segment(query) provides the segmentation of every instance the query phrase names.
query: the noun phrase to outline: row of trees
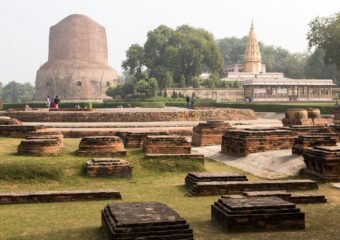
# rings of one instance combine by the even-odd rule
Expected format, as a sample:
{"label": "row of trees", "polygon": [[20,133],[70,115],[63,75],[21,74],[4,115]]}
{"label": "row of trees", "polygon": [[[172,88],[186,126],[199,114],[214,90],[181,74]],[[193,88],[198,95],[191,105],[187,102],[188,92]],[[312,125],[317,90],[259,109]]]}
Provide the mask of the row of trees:
{"label": "row of trees", "polygon": [[0,81],[0,99],[5,102],[8,103],[22,103],[29,102],[33,99],[35,90],[32,84],[28,83],[24,83],[24,84],[13,81],[12,81],[5,85],[3,85]]}
{"label": "row of trees", "polygon": [[[137,92],[152,95],[156,93],[157,88],[176,87],[239,87],[239,83],[232,84],[221,81],[224,66],[243,62],[246,45],[247,37],[239,38],[234,37],[215,40],[212,34],[203,29],[199,29],[184,25],[174,29],[161,25],[147,34],[147,39],[143,46],[136,44],[131,45],[126,54],[126,59],[122,64],[125,74],[126,85],[119,85],[114,89],[108,90],[109,95],[119,95],[123,96]],[[336,83],[340,83],[340,40],[340,12],[333,16],[324,18],[316,18],[309,24],[310,28],[307,38],[311,52],[299,53],[291,53],[286,49],[265,44],[260,42],[262,61],[266,66],[268,72],[283,72],[288,78],[332,78]],[[203,72],[208,72],[212,75],[207,79],[201,79],[197,77]]]}

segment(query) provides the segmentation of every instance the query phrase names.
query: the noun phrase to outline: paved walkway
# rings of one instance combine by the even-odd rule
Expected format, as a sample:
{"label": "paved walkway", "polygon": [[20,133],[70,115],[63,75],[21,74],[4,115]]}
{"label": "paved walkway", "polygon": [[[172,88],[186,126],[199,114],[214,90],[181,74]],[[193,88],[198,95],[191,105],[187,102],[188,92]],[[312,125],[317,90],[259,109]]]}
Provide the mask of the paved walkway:
{"label": "paved walkway", "polygon": [[305,167],[304,161],[302,156],[298,155],[292,155],[291,150],[292,149],[284,150],[269,151],[251,154],[245,157],[235,157],[227,155],[220,153],[221,148],[220,144],[215,146],[199,147],[193,148],[193,150],[205,155],[207,157],[218,161],[230,166],[240,169],[244,171],[252,174],[259,177],[267,179],[278,179],[290,177],[298,175],[300,170]]}

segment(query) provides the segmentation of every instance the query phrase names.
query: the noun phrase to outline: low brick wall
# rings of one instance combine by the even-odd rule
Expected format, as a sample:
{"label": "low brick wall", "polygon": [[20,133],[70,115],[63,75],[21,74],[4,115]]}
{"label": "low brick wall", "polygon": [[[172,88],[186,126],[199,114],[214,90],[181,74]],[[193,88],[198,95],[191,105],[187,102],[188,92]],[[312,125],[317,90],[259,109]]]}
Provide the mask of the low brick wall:
{"label": "low brick wall", "polygon": [[15,111],[6,113],[6,115],[24,122],[141,122],[164,121],[205,121],[214,119],[215,120],[252,120],[257,118],[255,112],[250,109],[231,109],[228,108],[224,109],[203,109],[187,110],[179,109],[181,110],[169,109],[155,109],[151,110],[147,109],[141,111],[141,109],[134,110],[134,109],[129,110],[125,109],[121,111],[117,110],[98,111],[88,112],[52,111],[53,112],[39,111]]}
{"label": "low brick wall", "polygon": [[122,199],[120,192],[116,190],[78,190],[76,191],[43,191],[39,192],[19,193],[0,193],[0,204],[12,204],[31,203],[54,202],[60,202],[86,200],[91,200],[114,199]]}

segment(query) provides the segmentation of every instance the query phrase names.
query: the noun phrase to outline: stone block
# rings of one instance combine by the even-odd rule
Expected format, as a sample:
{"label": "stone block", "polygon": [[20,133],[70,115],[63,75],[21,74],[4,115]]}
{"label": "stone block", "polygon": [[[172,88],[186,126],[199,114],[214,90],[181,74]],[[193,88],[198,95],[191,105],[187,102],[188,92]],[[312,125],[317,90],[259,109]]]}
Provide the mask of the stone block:
{"label": "stone block", "polygon": [[87,162],[86,165],[87,175],[93,177],[109,177],[107,176],[116,177],[122,177],[120,178],[128,177],[132,177],[132,167],[131,167],[129,162],[125,160],[117,159],[103,158],[99,158],[97,159],[93,159]]}
{"label": "stone block", "polygon": [[90,137],[83,137],[79,145],[78,154],[81,156],[91,156],[95,157],[99,156],[104,157],[112,157],[122,155],[126,155],[126,150],[124,149],[124,145],[122,141],[119,137],[115,136],[94,136]]}
{"label": "stone block", "polygon": [[195,146],[200,146],[217,145],[221,144],[223,132],[227,129],[228,129],[232,128],[230,124],[229,123],[225,123],[224,121],[211,120],[204,123],[200,123],[196,126],[193,128],[192,145]]}
{"label": "stone block", "polygon": [[309,148],[305,150],[303,155],[305,164],[306,164],[306,169],[303,170],[303,174],[310,176],[319,180],[326,181],[340,181],[340,146],[317,146],[313,148]]}
{"label": "stone block", "polygon": [[107,239],[115,239],[119,240],[128,239],[141,239],[145,240],[164,239],[183,239],[194,240],[193,232],[188,223],[175,211],[163,203],[155,202],[131,202],[129,203],[118,203],[109,205],[102,210],[102,228]]}
{"label": "stone block", "polygon": [[33,192],[11,193],[0,193],[0,204],[11,204],[32,203],[55,202],[77,201],[82,200],[91,200],[114,199],[121,199],[121,194],[116,190],[111,189],[109,190],[84,190],[62,191],[45,191]]}
{"label": "stone block", "polygon": [[235,156],[246,156],[251,153],[260,152],[271,150],[277,150],[288,149],[292,147],[294,140],[295,136],[293,132],[288,130],[263,128],[264,129],[244,129],[226,130],[222,138],[221,151],[222,153]]}
{"label": "stone block", "polygon": [[222,229],[228,232],[244,232],[267,231],[303,230],[305,227],[305,215],[294,204],[281,199],[277,197],[246,197],[242,198],[221,198],[211,206],[211,215],[212,221],[218,225]]}

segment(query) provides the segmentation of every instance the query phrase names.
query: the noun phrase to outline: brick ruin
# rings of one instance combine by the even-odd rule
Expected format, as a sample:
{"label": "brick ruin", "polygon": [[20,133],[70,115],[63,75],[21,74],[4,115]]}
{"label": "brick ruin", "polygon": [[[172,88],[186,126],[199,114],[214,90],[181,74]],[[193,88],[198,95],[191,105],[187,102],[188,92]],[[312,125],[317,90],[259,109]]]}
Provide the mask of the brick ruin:
{"label": "brick ruin", "polygon": [[318,188],[317,182],[310,180],[279,180],[265,181],[251,182],[246,180],[248,179],[244,176],[227,173],[188,173],[185,179],[185,185],[188,190],[188,195],[193,196],[208,196],[213,195],[236,194],[241,194],[248,191],[264,191],[293,190],[310,190]]}
{"label": "brick ruin", "polygon": [[337,142],[335,138],[331,135],[323,134],[325,135],[319,134],[317,135],[307,135],[299,136],[294,140],[294,144],[292,149],[292,153],[302,155],[307,148],[310,148],[316,146],[336,146]]}
{"label": "brick ruin", "polygon": [[103,158],[99,158],[97,159],[93,159],[89,161],[86,163],[86,167],[87,175],[93,177],[117,177],[121,178],[132,177],[132,167],[131,167],[129,162],[125,160],[117,159]]}
{"label": "brick ruin", "polygon": [[315,147],[306,149],[303,155],[305,164],[306,164],[306,169],[303,169],[303,174],[307,175],[320,180],[327,181],[340,181],[340,146],[317,146]]}
{"label": "brick ruin", "polygon": [[200,123],[196,126],[193,128],[192,145],[195,146],[201,146],[216,145],[221,144],[222,140],[222,136],[224,131],[231,128],[230,124],[223,121],[214,120],[210,120],[205,123]]}
{"label": "brick ruin", "polygon": [[109,205],[102,210],[102,228],[107,239],[115,239],[119,240],[128,239],[185,239],[192,240],[194,239],[193,232],[188,223],[175,211],[163,203],[155,202],[128,202],[126,203],[117,203]]}
{"label": "brick ruin", "polygon": [[86,137],[82,138],[80,142],[78,151],[78,155],[83,156],[91,156],[95,157],[99,156],[104,157],[112,157],[117,156],[126,155],[126,150],[124,149],[124,145],[122,140],[119,137],[115,136],[93,136],[89,137]]}
{"label": "brick ruin", "polygon": [[22,125],[22,123],[18,120],[14,118],[12,118],[5,116],[0,116],[0,125]]}
{"label": "brick ruin", "polygon": [[120,137],[123,141],[125,148],[138,148],[142,147],[144,142],[147,137],[147,136],[158,135],[169,135],[169,132],[167,131],[145,131],[141,132],[139,131],[137,132],[117,132],[116,135]]}
{"label": "brick ruin", "polygon": [[17,149],[17,153],[21,155],[35,155],[39,156],[54,155],[58,155],[62,151],[63,143],[63,136],[61,132],[52,130],[44,129],[39,129],[36,131],[25,133],[26,139],[22,140]]}
{"label": "brick ruin", "polygon": [[161,158],[166,158],[189,159],[196,160],[204,162],[204,155],[200,154],[191,153],[191,145],[189,141],[185,137],[181,136],[169,135],[160,135],[156,136],[147,136],[146,140],[145,140],[143,145],[143,149],[147,158],[152,158],[156,159]]}
{"label": "brick ruin", "polygon": [[2,137],[21,138],[25,138],[27,134],[27,133],[36,131],[41,129],[45,129],[43,125],[32,126],[20,125],[0,125],[0,136]]}
{"label": "brick ruin", "polygon": [[283,126],[300,125],[308,125],[327,126],[332,123],[332,119],[324,118],[321,117],[321,114],[319,109],[314,108],[310,108],[304,109],[297,108],[295,109],[288,109],[285,114],[285,118],[282,119],[282,122]]}
{"label": "brick ruin", "polygon": [[62,191],[43,191],[33,192],[11,193],[0,193],[0,204],[14,204],[33,203],[56,202],[78,201],[89,200],[117,199],[122,199],[120,192],[111,189],[109,190],[84,190]]}
{"label": "brick ruin", "polygon": [[304,230],[305,226],[305,214],[298,208],[296,208],[295,204],[288,202],[277,197],[248,197],[234,198],[221,198],[211,206],[211,211],[212,221],[218,225],[222,229],[228,232],[243,232],[266,231]]}
{"label": "brick ruin", "polygon": [[244,129],[226,130],[223,135],[222,139],[221,150],[222,153],[235,156],[246,156],[251,153],[261,152],[271,150],[275,150],[288,149],[292,147],[294,140],[295,136],[293,132],[288,130],[263,128],[264,129]]}

